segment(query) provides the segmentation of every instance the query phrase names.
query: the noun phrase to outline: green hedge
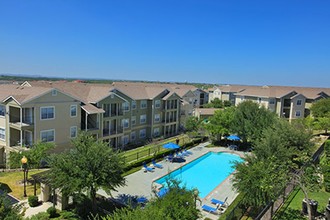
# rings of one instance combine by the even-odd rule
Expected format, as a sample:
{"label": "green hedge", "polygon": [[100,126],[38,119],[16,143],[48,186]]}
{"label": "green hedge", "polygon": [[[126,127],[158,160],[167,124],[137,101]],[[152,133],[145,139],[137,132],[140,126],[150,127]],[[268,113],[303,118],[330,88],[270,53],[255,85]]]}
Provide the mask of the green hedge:
{"label": "green hedge", "polygon": [[36,196],[29,196],[28,198],[28,202],[30,207],[35,207],[39,205],[38,197]]}

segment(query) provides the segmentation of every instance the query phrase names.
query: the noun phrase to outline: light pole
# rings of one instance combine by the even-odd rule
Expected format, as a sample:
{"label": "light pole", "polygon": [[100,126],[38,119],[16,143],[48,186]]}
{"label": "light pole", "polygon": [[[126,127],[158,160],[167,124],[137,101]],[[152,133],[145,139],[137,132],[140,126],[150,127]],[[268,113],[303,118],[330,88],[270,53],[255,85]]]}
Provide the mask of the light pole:
{"label": "light pole", "polygon": [[24,191],[24,195],[22,196],[27,197],[26,190],[26,186],[27,170],[27,163],[28,161],[26,157],[24,155],[21,160],[23,171],[23,177]]}

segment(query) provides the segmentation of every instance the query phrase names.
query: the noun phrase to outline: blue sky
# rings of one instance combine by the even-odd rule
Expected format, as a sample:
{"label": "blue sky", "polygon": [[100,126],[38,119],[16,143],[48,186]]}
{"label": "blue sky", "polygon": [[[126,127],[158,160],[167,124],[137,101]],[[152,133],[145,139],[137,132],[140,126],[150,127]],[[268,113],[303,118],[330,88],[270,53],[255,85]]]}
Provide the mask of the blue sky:
{"label": "blue sky", "polygon": [[198,0],[131,0],[104,1],[66,0],[9,0],[0,0],[0,73],[83,78],[92,78],[178,82],[193,82],[262,85],[282,85],[330,87],[330,1],[312,0],[264,0],[260,1],[248,0]]}

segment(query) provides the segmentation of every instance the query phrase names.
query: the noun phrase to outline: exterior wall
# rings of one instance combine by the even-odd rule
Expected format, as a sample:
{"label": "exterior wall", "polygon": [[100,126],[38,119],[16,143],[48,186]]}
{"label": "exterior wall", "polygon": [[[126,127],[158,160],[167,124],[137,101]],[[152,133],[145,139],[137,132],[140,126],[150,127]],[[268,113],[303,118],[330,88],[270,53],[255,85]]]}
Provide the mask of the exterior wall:
{"label": "exterior wall", "polygon": [[[70,128],[73,126],[77,126],[78,131],[81,124],[81,113],[80,102],[64,94],[57,92],[57,96],[53,96],[49,93],[21,107],[34,107],[34,121],[35,119],[34,128],[34,142],[41,140],[41,131],[55,129],[55,138],[54,142],[56,145],[65,144],[69,144],[71,140],[70,135]],[[41,120],[41,107],[46,107],[51,106],[55,107],[54,119]],[[77,105],[77,117],[70,117],[70,111],[71,105]]]}
{"label": "exterior wall", "polygon": [[[291,106],[290,119],[304,118],[305,107],[305,103],[306,99],[303,95],[299,95],[295,97],[291,100]],[[297,104],[298,100],[300,100],[301,104],[299,105]],[[298,111],[299,113],[300,111],[300,116],[296,115]]]}

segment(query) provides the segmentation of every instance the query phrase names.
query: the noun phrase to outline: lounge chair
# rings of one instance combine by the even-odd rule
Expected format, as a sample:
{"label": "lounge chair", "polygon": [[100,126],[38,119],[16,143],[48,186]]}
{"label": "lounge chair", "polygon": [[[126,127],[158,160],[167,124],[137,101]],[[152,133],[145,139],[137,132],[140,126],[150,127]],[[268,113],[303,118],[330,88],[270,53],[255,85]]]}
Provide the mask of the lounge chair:
{"label": "lounge chair", "polygon": [[194,154],[190,151],[186,150],[184,150],[184,153],[188,155]]}
{"label": "lounge chair", "polygon": [[149,167],[148,167],[144,162],[143,167],[146,171],[153,172],[154,171],[153,168]]}
{"label": "lounge chair", "polygon": [[157,164],[153,159],[152,162],[153,166],[161,169],[164,167],[160,164]]}
{"label": "lounge chair", "polygon": [[208,212],[211,213],[215,214],[219,214],[218,209],[218,207],[212,207],[204,204],[202,207],[203,210]]}
{"label": "lounge chair", "polygon": [[218,200],[214,198],[211,199],[211,201],[213,204],[217,204],[221,206],[219,207],[225,207],[226,206],[226,202],[228,198],[227,196],[224,201]]}
{"label": "lounge chair", "polygon": [[169,191],[169,188],[162,187],[164,188],[161,188],[157,194],[158,197],[161,198],[165,196]]}
{"label": "lounge chair", "polygon": [[173,155],[171,154],[166,157],[166,161],[173,162]]}

